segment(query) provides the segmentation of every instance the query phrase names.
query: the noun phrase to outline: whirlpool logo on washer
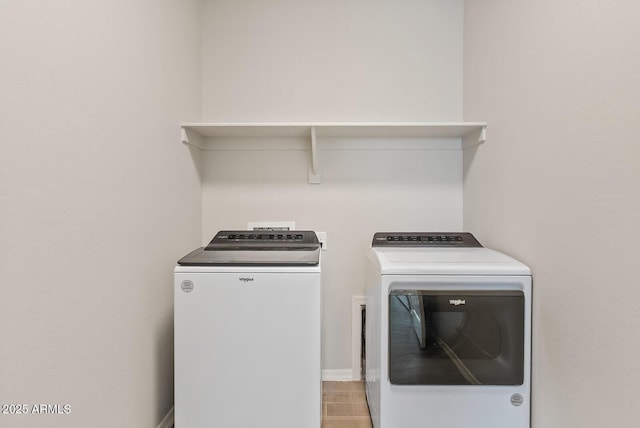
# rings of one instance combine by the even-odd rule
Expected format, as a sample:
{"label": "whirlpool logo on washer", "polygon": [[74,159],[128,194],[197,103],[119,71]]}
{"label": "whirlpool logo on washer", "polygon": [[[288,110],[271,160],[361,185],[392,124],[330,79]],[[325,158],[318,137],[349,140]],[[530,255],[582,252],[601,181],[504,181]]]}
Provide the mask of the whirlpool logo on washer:
{"label": "whirlpool logo on washer", "polygon": [[253,282],[254,280],[254,278],[252,277],[239,277],[239,281],[240,281],[246,284],[246,283]]}
{"label": "whirlpool logo on washer", "polygon": [[193,281],[186,279],[188,280],[183,280],[181,283],[181,288],[183,292],[188,293],[194,290],[194,285]]}
{"label": "whirlpool logo on washer", "polygon": [[449,299],[449,304],[455,306],[466,305],[466,299]]}

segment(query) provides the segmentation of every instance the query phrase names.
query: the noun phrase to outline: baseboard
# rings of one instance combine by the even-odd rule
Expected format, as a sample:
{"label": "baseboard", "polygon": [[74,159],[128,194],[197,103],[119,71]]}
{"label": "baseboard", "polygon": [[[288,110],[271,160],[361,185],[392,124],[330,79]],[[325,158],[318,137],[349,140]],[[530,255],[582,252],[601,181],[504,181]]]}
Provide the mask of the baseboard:
{"label": "baseboard", "polygon": [[158,428],[169,428],[173,427],[175,420],[174,422],[175,417],[174,412],[174,407],[172,407],[157,427]]}
{"label": "baseboard", "polygon": [[322,381],[340,381],[342,382],[347,381],[352,381],[352,369],[322,369]]}

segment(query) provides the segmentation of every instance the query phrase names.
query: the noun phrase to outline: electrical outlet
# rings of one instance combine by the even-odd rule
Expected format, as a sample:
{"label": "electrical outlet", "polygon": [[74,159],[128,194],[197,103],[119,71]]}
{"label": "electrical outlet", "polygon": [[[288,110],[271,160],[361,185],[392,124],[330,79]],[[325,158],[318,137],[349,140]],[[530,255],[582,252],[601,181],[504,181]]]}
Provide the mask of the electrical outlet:
{"label": "electrical outlet", "polygon": [[325,232],[315,232],[319,241],[320,241],[323,252],[327,250],[327,233]]}

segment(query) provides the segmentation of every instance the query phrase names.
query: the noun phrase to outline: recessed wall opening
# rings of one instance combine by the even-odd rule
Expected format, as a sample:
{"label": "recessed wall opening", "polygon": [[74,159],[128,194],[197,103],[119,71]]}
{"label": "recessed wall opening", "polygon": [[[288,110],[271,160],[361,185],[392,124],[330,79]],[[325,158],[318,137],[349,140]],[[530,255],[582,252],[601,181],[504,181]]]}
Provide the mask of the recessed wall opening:
{"label": "recessed wall opening", "polygon": [[362,380],[366,379],[366,305],[361,305],[361,321],[360,350],[360,379]]}

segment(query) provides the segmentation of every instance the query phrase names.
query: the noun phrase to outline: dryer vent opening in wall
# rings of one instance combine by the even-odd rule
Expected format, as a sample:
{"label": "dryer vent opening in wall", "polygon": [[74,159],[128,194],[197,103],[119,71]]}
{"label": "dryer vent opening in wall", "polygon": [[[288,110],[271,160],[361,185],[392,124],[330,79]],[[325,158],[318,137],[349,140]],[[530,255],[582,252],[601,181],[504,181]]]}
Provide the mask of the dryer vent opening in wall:
{"label": "dryer vent opening in wall", "polygon": [[361,365],[360,372],[360,379],[362,380],[366,379],[366,305],[361,305],[361,324],[360,347],[360,361]]}
{"label": "dryer vent opening in wall", "polygon": [[366,300],[365,296],[352,296],[352,314],[351,323],[352,327],[351,334],[351,374],[350,379],[356,381],[365,379],[365,364],[366,360],[365,349],[365,335],[366,313]]}

